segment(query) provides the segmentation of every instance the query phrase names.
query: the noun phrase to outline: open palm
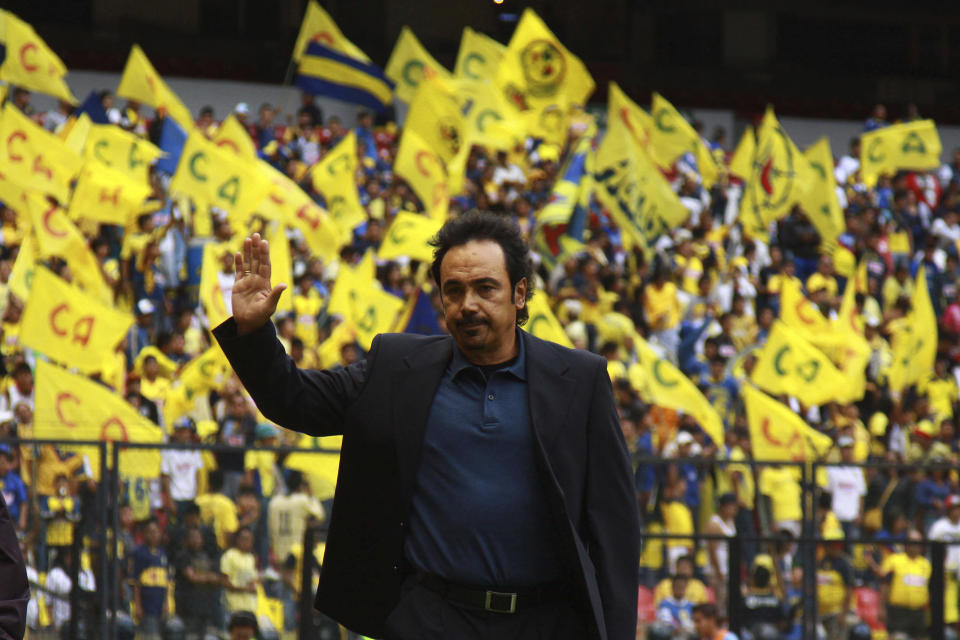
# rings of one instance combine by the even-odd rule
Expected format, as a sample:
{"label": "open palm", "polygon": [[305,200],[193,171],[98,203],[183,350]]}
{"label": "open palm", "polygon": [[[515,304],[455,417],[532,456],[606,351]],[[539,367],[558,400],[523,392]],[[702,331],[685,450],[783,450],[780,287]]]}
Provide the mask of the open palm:
{"label": "open palm", "polygon": [[235,253],[235,279],[232,294],[232,310],[238,333],[242,335],[251,332],[264,325],[276,310],[279,299],[287,285],[281,283],[271,288],[271,267],[268,242],[262,238],[258,232],[244,240],[242,252]]}

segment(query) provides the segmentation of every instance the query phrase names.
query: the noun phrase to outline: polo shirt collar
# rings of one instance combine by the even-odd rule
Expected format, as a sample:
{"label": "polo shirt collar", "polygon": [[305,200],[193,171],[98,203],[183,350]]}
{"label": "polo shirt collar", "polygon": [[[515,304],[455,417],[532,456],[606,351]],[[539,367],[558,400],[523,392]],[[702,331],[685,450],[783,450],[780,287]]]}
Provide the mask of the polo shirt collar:
{"label": "polo shirt collar", "polygon": [[[518,352],[517,357],[511,365],[497,371],[508,373],[521,380],[526,381],[526,373],[525,350],[523,336],[519,327],[515,328],[518,347]],[[449,373],[452,378],[456,377],[465,370],[471,368],[480,369],[477,365],[472,364],[466,357],[457,345],[455,344],[451,361],[448,368]]]}

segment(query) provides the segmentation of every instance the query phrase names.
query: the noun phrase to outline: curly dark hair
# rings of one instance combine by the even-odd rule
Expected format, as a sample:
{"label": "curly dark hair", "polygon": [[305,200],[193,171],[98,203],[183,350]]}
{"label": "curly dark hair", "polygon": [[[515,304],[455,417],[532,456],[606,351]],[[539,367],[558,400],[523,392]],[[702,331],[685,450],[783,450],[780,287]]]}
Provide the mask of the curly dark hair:
{"label": "curly dark hair", "polygon": [[[533,294],[531,278],[533,268],[528,249],[518,226],[508,217],[492,213],[475,211],[447,221],[430,243],[434,250],[434,257],[431,267],[431,273],[439,288],[441,281],[440,268],[444,257],[451,247],[461,246],[472,240],[489,240],[497,242],[503,251],[510,283],[512,300],[518,282],[525,278],[527,282],[526,299],[529,301]],[[522,309],[517,311],[517,324],[522,326],[530,315],[526,304]]]}

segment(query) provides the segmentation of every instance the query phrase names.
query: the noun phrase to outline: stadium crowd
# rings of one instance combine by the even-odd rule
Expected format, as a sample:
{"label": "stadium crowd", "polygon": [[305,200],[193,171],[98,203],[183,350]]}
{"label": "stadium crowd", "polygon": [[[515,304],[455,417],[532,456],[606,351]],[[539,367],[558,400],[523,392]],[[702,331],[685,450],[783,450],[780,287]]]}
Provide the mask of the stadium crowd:
{"label": "stadium crowd", "polygon": [[[923,540],[960,540],[960,496],[956,418],[960,369],[960,257],[960,150],[940,169],[885,176],[871,189],[860,178],[858,140],[835,163],[835,174],[846,227],[831,254],[822,251],[817,230],[799,207],[771,226],[769,238],[747,240],[734,217],[742,183],[726,174],[710,189],[703,188],[693,159],[682,158],[665,176],[690,212],[689,221],[665,234],[649,252],[625,249],[620,229],[596,199],[590,201],[582,250],[554,257],[537,236],[537,218],[562,170],[573,140],[564,147],[531,143],[508,152],[470,151],[464,191],[450,198],[451,215],[479,208],[512,217],[530,238],[542,292],[573,345],[606,356],[628,448],[637,460],[635,481],[646,533],[641,560],[641,624],[713,639],[725,614],[727,572],[744,571],[746,622],[772,624],[783,637],[798,638],[803,575],[798,550],[806,489],[792,468],[754,464],[741,390],[778,313],[781,288],[796,282],[826,317],[835,317],[860,264],[866,287],[856,298],[871,349],[863,400],[804,407],[794,398],[781,398],[835,444],[824,460],[832,464],[817,482],[816,522],[823,543],[817,554],[817,602],[826,638],[838,640],[859,620],[916,638],[925,630],[931,568],[923,553]],[[250,447],[297,446],[299,436],[266,423],[235,378],[203,397],[189,416],[166,421],[163,402],[180,369],[212,345],[207,316],[197,297],[197,278],[186,269],[189,247],[215,242],[221,261],[218,283],[228,306],[235,247],[247,232],[215,210],[184,215],[167,191],[171,176],[152,170],[150,203],[130,229],[104,224],[85,231],[118,302],[137,317],[120,353],[119,393],[178,444],[212,443],[236,450],[164,449],[160,478],[128,480],[116,502],[124,585],[118,597],[145,637],[156,637],[175,614],[191,638],[226,628],[233,613],[255,612],[262,626],[280,620],[280,633],[296,628],[305,527],[322,529],[332,493],[329,485],[284,465],[285,454]],[[88,460],[65,447],[19,443],[32,437],[35,355],[16,339],[23,302],[5,291],[20,245],[30,228],[9,202],[0,212],[0,284],[3,294],[0,484],[19,531],[33,586],[29,630],[62,630],[70,619],[70,546],[81,537],[80,590],[93,594],[103,579],[92,556],[107,541],[94,511],[97,486]],[[307,94],[296,114],[282,114],[266,102],[255,111],[242,102],[233,111],[262,157],[318,199],[307,174],[352,128],[357,135],[359,168],[355,178],[366,217],[340,252],[340,264],[357,264],[369,248],[377,249],[398,212],[425,210],[411,188],[392,171],[401,133],[394,122],[362,113],[354,124],[325,117]],[[282,342],[301,368],[330,364],[318,351],[342,319],[326,312],[338,266],[312,255],[298,230],[289,228],[294,312],[275,317]],[[909,310],[914,278],[922,265],[940,326],[936,365],[928,379],[900,394],[889,391],[890,332]],[[643,337],[697,385],[723,420],[725,442],[714,443],[690,415],[645,401],[627,372],[636,359],[635,336]],[[386,291],[408,301],[419,292],[429,303],[410,330],[442,332],[437,294],[418,279],[417,263],[402,259],[377,263],[377,276]],[[158,143],[163,120],[131,100],[123,104],[106,91],[100,97],[110,123]],[[38,114],[27,91],[16,88],[8,98],[23,112],[54,133],[69,121],[69,104]],[[960,543],[947,553],[947,622],[956,626]],[[777,536],[777,544],[697,539],[698,534]],[[727,132],[719,130],[704,140],[723,164],[729,159]],[[335,353],[336,367],[364,357],[360,344],[348,341]],[[224,116],[204,107],[195,124],[212,137]],[[211,216],[212,239],[199,239],[193,227],[199,216]],[[886,126],[886,111],[879,105],[864,130]],[[741,544],[743,567],[729,567],[730,544]],[[856,466],[873,460],[912,465],[901,469]],[[879,600],[871,609],[853,595],[863,589]],[[54,258],[48,266],[69,280],[67,264]],[[848,544],[861,536],[887,540],[883,545]],[[265,613],[267,600],[280,603],[282,615]],[[320,570],[321,544],[310,563]]]}

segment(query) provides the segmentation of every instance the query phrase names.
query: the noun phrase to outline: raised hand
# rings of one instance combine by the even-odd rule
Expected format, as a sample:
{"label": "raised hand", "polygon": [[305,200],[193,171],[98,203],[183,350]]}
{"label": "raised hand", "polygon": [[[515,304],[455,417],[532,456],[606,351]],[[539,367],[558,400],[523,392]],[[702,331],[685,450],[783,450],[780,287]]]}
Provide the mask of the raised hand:
{"label": "raised hand", "polygon": [[252,332],[265,324],[275,311],[281,294],[286,289],[286,284],[279,284],[271,288],[271,267],[268,242],[262,238],[258,232],[244,239],[242,252],[235,253],[235,279],[232,294],[232,309],[239,336]]}

